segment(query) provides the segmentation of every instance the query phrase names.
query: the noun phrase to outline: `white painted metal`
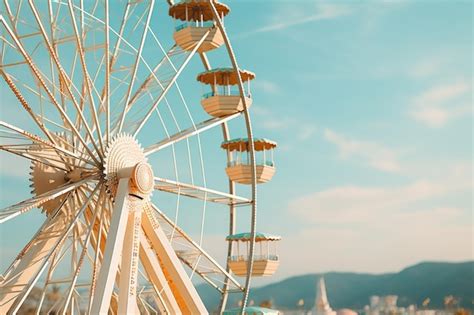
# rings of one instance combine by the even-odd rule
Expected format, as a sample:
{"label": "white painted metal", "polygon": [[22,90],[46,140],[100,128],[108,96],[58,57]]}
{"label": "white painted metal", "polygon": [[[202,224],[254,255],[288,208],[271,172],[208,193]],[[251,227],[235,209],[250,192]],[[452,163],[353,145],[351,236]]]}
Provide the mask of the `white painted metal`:
{"label": "white painted metal", "polygon": [[[187,266],[213,287],[222,293],[224,304],[228,292],[243,292],[246,299],[250,282],[250,274],[245,287],[238,283],[229,272],[201,248],[207,201],[230,206],[230,232],[235,231],[235,206],[249,204],[252,208],[252,232],[256,222],[256,182],[252,186],[252,198],[236,196],[234,184],[229,182],[229,193],[207,187],[200,137],[201,133],[212,128],[222,126],[225,140],[229,139],[227,122],[242,115],[245,119],[249,138],[252,138],[248,111],[195,124],[177,80],[210,32],[198,39],[194,51],[186,52],[174,45],[166,52],[151,27],[154,0],[126,1],[123,16],[109,15],[109,0],[49,1],[44,5],[31,0],[4,1],[6,16],[0,16],[0,25],[5,31],[0,40],[0,72],[6,84],[37,126],[46,136],[45,140],[21,128],[0,121],[0,139],[8,139],[8,143],[0,143],[0,149],[50,167],[41,174],[45,180],[59,178],[58,184],[41,193],[33,191],[34,197],[0,211],[0,223],[8,221],[18,215],[52,200],[64,200],[44,213],[49,217],[35,236],[0,278],[0,291],[12,298],[7,304],[0,302],[1,313],[19,310],[43,272],[47,270],[37,314],[49,310],[42,308],[47,291],[54,285],[64,285],[66,290],[61,298],[48,308],[52,311],[71,314],[80,313],[87,304],[87,313],[139,313],[138,304],[146,314],[157,310],[171,314],[207,312],[182,264]],[[168,137],[140,151],[147,156],[171,146],[176,180],[155,177],[155,189],[177,195],[176,220],[179,215],[180,197],[202,199],[201,233],[197,242],[165,215],[155,218],[143,201],[131,202],[137,196],[129,178],[117,178],[117,183],[105,179],[104,173],[107,150],[119,130],[132,131],[139,146],[138,134],[150,118],[153,111],[157,113]],[[188,167],[191,177],[190,183],[179,182],[175,143],[186,141]],[[164,55],[162,61],[152,68],[143,58],[149,32]],[[184,119],[191,121],[192,127],[183,130],[175,106],[167,98],[174,86],[186,112]],[[194,174],[191,139],[194,135],[197,140],[201,174]],[[178,133],[170,132],[158,110],[162,100]],[[9,294],[10,285],[16,281],[22,286],[21,296]],[[222,31],[234,68],[238,69],[226,32]],[[60,277],[54,273],[66,264],[70,270],[67,277]],[[31,70],[31,81],[23,77],[11,69]],[[186,246],[187,251],[175,251],[170,243]],[[151,100],[142,112],[138,111],[146,96]],[[211,68],[205,54],[200,54],[207,70]],[[89,290],[85,300],[78,296],[82,289]],[[90,274],[90,282],[82,280],[82,271]],[[194,184],[194,177],[203,179],[202,187]],[[217,27],[224,31],[222,21],[216,16]],[[66,216],[71,224],[57,224]],[[5,57],[16,55],[18,60],[5,61]],[[90,264],[91,270],[82,267],[85,262]],[[62,62],[69,53],[72,60]],[[170,72],[162,78],[162,71]],[[120,28],[117,33],[111,25]],[[239,87],[243,96],[241,81]]]}
{"label": "white painted metal", "polygon": [[137,296],[138,274],[139,255],[141,234],[141,217],[142,213],[141,209],[129,209],[125,235],[123,246],[121,250],[122,254],[121,265],[121,273],[119,285],[118,308],[118,314],[138,314]]}
{"label": "white painted metal", "polygon": [[144,149],[145,155],[149,155],[153,153],[163,149],[180,141],[220,125],[225,122],[229,121],[241,115],[239,113],[228,116],[219,118],[213,118],[198,124],[195,126],[182,131],[170,136],[169,138],[157,143],[150,146]]}
{"label": "white painted metal", "polygon": [[98,278],[96,291],[93,300],[91,311],[92,314],[107,314],[110,305],[115,279],[119,265],[127,223],[129,206],[128,198],[129,182],[129,178],[123,178],[119,180],[118,189],[113,211],[104,254]]}
{"label": "white painted metal", "polygon": [[142,223],[143,230],[157,254],[159,260],[162,265],[162,268],[166,269],[169,277],[168,283],[172,284],[172,288],[175,298],[180,306],[181,310],[185,313],[198,314],[208,314],[208,313],[197,292],[194,286],[187,275],[176,254],[163,231],[159,225],[153,223],[153,219],[146,211]]}
{"label": "white painted metal", "polygon": [[164,179],[159,177],[155,177],[155,189],[158,190],[175,194],[178,194],[189,197],[227,205],[246,205],[251,203],[251,200],[243,197],[195,185],[188,184],[175,181],[168,179]]}

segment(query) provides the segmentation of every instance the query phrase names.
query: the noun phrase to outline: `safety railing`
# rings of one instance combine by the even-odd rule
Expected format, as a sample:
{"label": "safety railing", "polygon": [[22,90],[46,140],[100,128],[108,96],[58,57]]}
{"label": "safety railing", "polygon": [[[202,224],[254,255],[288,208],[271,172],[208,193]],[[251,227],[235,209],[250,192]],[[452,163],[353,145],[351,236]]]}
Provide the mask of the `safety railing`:
{"label": "safety railing", "polygon": [[[227,166],[229,167],[241,165],[250,165],[250,163],[246,161],[240,161],[235,160],[227,162]],[[266,160],[268,161],[257,161],[257,167],[258,165],[263,166],[267,166],[274,167],[274,162],[270,161]]]}
{"label": "safety railing", "polygon": [[[218,93],[213,91],[206,93],[202,95],[202,98],[205,99],[215,96],[240,96],[240,92],[237,90],[233,91],[233,90],[229,91],[225,91],[224,93]],[[246,97],[250,98],[250,95],[246,95]]]}
{"label": "safety railing", "polygon": [[[279,260],[279,256],[277,255],[254,255],[253,261],[277,261]],[[236,256],[232,256],[228,259],[231,261],[248,261],[248,256],[246,255],[234,255]]]}
{"label": "safety railing", "polygon": [[214,22],[212,21],[201,22],[191,21],[187,21],[175,27],[175,31],[179,31],[188,27],[203,28],[209,28],[214,26]]}

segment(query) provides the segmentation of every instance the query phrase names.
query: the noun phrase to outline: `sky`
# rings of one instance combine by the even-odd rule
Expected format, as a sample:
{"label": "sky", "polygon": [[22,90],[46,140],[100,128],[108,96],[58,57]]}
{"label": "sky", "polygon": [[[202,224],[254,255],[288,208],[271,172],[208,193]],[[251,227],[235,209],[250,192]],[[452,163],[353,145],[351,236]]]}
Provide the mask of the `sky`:
{"label": "sky", "polygon": [[[462,261],[474,259],[472,198],[473,38],[473,4],[469,1],[271,1],[247,1],[226,1],[231,8],[225,24],[240,66],[257,74],[252,86],[252,123],[256,135],[278,141],[278,148],[275,156],[277,172],[272,182],[258,186],[258,230],[282,235],[280,249],[281,267],[272,279],[256,280],[257,285],[299,274],[334,271],[348,271],[377,273],[394,272],[422,261]],[[12,257],[42,220],[42,215],[37,210],[0,229],[2,257]],[[27,193],[25,175],[28,165],[13,167],[11,158],[2,154],[2,204],[11,204]],[[225,251],[225,213],[209,209],[204,247],[221,259]],[[220,175],[223,157],[216,158],[215,148],[208,156],[210,163],[206,168],[209,178]],[[202,92],[183,76],[183,86],[190,89],[186,96]],[[2,116],[6,115],[6,105],[11,98],[2,87]],[[184,226],[196,224],[193,213],[181,221]],[[189,65],[193,72],[189,76],[195,78],[199,59]],[[210,53],[211,64],[221,62],[218,53]],[[6,259],[2,259],[2,269],[9,265]],[[158,3],[156,9],[165,9],[165,4]],[[217,183],[226,184],[223,178]]]}

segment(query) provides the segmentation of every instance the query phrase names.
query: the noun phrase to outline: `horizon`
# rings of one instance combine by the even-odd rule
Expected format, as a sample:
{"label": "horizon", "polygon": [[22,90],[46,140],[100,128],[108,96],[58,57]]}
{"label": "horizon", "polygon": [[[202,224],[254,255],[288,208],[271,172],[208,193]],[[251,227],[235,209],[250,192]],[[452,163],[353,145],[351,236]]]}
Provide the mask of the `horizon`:
{"label": "horizon", "polygon": [[[276,173],[272,181],[258,186],[258,207],[257,230],[282,236],[278,252],[280,267],[272,278],[253,278],[252,287],[260,287],[298,276],[336,272],[380,275],[399,272],[409,267],[428,262],[451,263],[474,263],[473,164],[473,21],[474,3],[470,1],[417,1],[363,2],[306,0],[269,2],[257,1],[222,0],[232,9],[224,22],[240,67],[256,73],[251,92],[253,101],[250,111],[255,137],[275,140],[278,144],[275,153]],[[228,192],[228,179],[225,173],[227,158],[220,147],[222,135],[215,130],[202,133],[202,156],[197,155],[201,150],[201,138],[190,138],[187,154],[183,142],[177,145],[179,171],[170,167],[175,146],[163,150],[163,156],[150,155],[150,164],[156,167],[155,175],[165,178],[181,177],[181,181]],[[226,261],[229,211],[219,205],[163,197],[164,192],[157,192],[150,198],[188,234],[200,242],[202,233],[202,247],[223,266]],[[194,56],[178,80],[183,92],[172,90],[171,102],[185,105],[176,109],[180,128],[194,126],[194,121],[210,119],[199,104],[204,90],[195,78],[204,69],[198,56]],[[0,226],[0,275],[44,221],[42,210],[36,209]],[[0,150],[0,204],[2,208],[30,197],[30,163]],[[27,114],[18,110],[18,100],[2,82],[0,116],[8,122],[40,135],[37,127],[26,124]],[[166,50],[172,47],[174,26],[166,1],[156,2],[151,28],[155,29]],[[167,137],[168,131],[163,122],[164,130],[155,130],[155,125],[144,127],[141,142],[145,147]],[[251,213],[245,207],[237,208],[237,232],[249,232]],[[223,49],[208,54],[214,68],[231,65]],[[246,133],[244,123],[229,122],[232,137],[239,138]],[[156,63],[158,47],[147,47],[142,56],[152,64]],[[249,186],[237,185],[237,193],[250,196]],[[122,16],[118,6],[111,8],[111,17]],[[166,122],[172,125],[172,113],[164,115]],[[190,107],[191,124],[185,114]]]}

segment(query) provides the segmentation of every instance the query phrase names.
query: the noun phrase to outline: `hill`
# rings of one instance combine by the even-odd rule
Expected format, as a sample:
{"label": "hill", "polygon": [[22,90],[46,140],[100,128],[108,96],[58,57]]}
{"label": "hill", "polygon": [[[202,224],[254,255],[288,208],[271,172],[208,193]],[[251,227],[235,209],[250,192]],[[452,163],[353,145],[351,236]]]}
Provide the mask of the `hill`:
{"label": "hill", "polygon": [[[399,296],[398,305],[405,306],[412,304],[420,305],[428,296],[431,300],[430,307],[435,308],[443,308],[443,298],[448,295],[452,295],[460,299],[460,305],[465,308],[473,309],[474,293],[474,261],[459,263],[424,262],[404,269],[398,273],[374,274],[331,272],[323,274],[310,274],[292,277],[276,283],[253,289],[250,298],[257,304],[264,300],[272,299],[278,309],[293,309],[299,299],[305,299],[305,308],[309,309],[313,307],[316,291],[316,281],[320,276],[324,275],[329,300],[333,309],[348,308],[359,310],[368,304],[369,296],[394,294]],[[219,298],[215,290],[205,285],[200,285],[198,291],[209,310],[215,310],[218,304]],[[240,297],[231,296],[228,305],[234,305]]]}

